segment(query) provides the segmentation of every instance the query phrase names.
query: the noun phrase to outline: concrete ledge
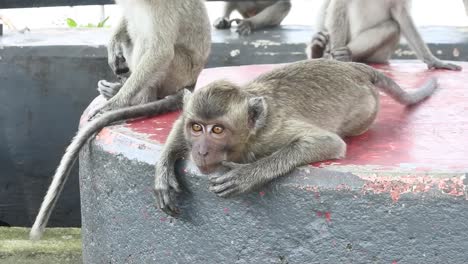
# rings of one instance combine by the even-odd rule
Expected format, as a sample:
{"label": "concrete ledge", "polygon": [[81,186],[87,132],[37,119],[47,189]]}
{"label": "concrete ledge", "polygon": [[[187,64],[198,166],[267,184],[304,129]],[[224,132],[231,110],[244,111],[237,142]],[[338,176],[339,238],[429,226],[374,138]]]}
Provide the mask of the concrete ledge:
{"label": "concrete ledge", "polygon": [[53,228],[49,229],[42,240],[33,242],[28,239],[28,235],[29,229],[25,228],[10,228],[0,227],[0,263],[41,264],[72,264],[81,263],[81,240],[80,229],[72,228]]}
{"label": "concrete ledge", "polygon": [[[468,96],[466,72],[426,71],[424,63],[398,62],[390,65],[378,67],[405,87],[414,87],[430,76],[438,76],[441,88],[432,98],[415,108],[407,109],[382,95],[382,109],[374,126],[364,135],[347,139],[349,145],[347,159],[319,163],[299,168],[289,176],[279,180],[256,192],[232,199],[222,199],[208,191],[208,180],[188,163],[183,161],[178,165],[178,174],[186,190],[178,199],[182,214],[178,219],[168,217],[155,208],[152,190],[155,163],[177,113],[117,125],[103,129],[80,153],[80,183],[82,208],[83,260],[87,263],[115,262],[120,263],[403,263],[466,263],[468,258],[466,254],[468,231],[466,220],[468,216],[467,183],[468,161],[466,157],[468,142],[460,139],[468,138],[468,117],[465,113]],[[208,69],[203,72],[198,83],[198,87],[220,77],[239,82],[245,82],[278,65],[261,65]],[[468,69],[468,63],[462,63],[463,68]]]}

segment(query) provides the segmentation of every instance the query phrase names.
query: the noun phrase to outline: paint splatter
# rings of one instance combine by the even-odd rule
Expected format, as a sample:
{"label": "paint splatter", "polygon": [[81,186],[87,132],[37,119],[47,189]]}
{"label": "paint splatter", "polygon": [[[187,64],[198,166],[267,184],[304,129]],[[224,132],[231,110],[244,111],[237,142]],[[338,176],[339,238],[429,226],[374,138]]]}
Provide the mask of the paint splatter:
{"label": "paint splatter", "polygon": [[325,212],[325,218],[327,222],[331,222],[331,212]]}
{"label": "paint splatter", "polygon": [[326,222],[331,222],[331,212],[327,211],[324,212],[320,211],[316,211],[316,216],[319,218],[325,218]]}

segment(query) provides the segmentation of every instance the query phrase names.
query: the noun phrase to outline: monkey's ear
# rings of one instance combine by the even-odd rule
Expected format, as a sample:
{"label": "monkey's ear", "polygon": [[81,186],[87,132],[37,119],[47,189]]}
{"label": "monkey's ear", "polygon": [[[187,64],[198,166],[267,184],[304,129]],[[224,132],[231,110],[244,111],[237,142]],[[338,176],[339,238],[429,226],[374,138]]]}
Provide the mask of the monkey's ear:
{"label": "monkey's ear", "polygon": [[248,124],[251,129],[257,130],[265,126],[267,113],[267,104],[264,98],[262,97],[253,97],[249,99],[248,104]]}
{"label": "monkey's ear", "polygon": [[185,106],[188,102],[188,101],[192,95],[192,92],[190,90],[186,89],[184,89],[183,94],[183,105]]}

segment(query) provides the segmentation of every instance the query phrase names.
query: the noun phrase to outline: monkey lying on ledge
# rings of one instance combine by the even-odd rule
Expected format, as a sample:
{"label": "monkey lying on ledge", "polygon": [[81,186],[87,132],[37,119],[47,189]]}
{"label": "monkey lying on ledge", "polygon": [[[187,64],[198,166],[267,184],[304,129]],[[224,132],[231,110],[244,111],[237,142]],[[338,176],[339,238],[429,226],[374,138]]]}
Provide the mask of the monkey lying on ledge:
{"label": "monkey lying on ledge", "polygon": [[289,173],[298,166],[320,161],[345,157],[346,145],[342,138],[362,134],[370,127],[376,117],[379,107],[379,95],[376,86],[401,104],[408,105],[416,104],[432,94],[438,85],[436,79],[431,79],[416,91],[408,92],[403,90],[392,80],[369,66],[358,63],[347,63],[331,60],[318,59],[293,63],[262,75],[243,87],[224,81],[216,81],[193,93],[185,92],[183,112],[174,125],[156,166],[155,189],[157,207],[173,217],[178,214],[175,197],[181,190],[175,174],[175,160],[189,157],[203,173],[219,172],[220,169],[231,169],[225,173],[214,173],[209,176],[211,191],[222,197],[242,194]]}

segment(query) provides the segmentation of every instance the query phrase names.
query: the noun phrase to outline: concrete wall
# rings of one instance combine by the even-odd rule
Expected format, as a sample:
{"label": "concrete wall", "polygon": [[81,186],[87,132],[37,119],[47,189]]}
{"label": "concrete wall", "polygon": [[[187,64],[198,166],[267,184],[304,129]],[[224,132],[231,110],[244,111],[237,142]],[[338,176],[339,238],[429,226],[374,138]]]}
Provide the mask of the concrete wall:
{"label": "concrete wall", "polygon": [[[76,131],[79,117],[91,99],[97,95],[96,82],[101,78],[111,78],[111,73],[108,69],[103,47],[38,46],[40,47],[5,47],[0,50],[0,195],[0,220],[5,225],[30,226],[33,221],[58,162],[70,140]],[[51,226],[80,226],[78,175],[75,169],[51,218]]]}
{"label": "concrete wall", "polygon": [[[184,194],[177,197],[181,214],[179,218],[168,217],[155,207],[152,189],[154,166],[149,160],[157,160],[161,148],[139,141],[126,138],[120,146],[134,143],[141,147],[138,151],[122,148],[117,153],[105,148],[113,147],[100,141],[86,145],[80,155],[80,183],[83,213],[83,259],[85,263],[271,263],[281,264],[296,263],[468,263],[468,257],[466,253],[468,232],[466,221],[468,217],[468,204],[464,197],[456,197],[433,190],[423,193],[403,193],[397,202],[391,199],[390,193],[375,194],[363,191],[366,181],[355,175],[319,169],[300,168],[287,177],[253,193],[233,198],[223,199],[208,191],[208,181],[205,176],[197,175],[190,165],[180,162],[177,172],[184,187]],[[146,154],[140,158],[134,154],[139,151]]]}

